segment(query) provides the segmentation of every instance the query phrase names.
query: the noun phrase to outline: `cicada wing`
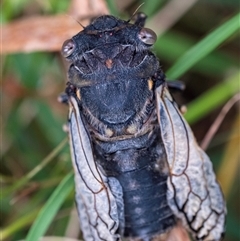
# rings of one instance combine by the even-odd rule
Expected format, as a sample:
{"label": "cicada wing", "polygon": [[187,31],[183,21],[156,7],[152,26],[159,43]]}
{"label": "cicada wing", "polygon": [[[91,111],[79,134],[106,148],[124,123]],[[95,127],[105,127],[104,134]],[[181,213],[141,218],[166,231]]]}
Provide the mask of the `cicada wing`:
{"label": "cicada wing", "polygon": [[163,143],[166,153],[170,174],[168,180],[168,203],[175,215],[180,218],[196,239],[207,241],[220,240],[224,232],[225,216],[226,212],[225,203],[219,184],[217,183],[210,159],[201,149],[196,142],[193,134],[189,126],[181,114],[176,104],[173,100],[168,90],[166,85],[162,85],[156,89],[156,95],[158,119]]}
{"label": "cicada wing", "polygon": [[69,97],[70,112],[69,115],[69,131],[71,151],[73,165],[75,173],[76,199],[79,216],[80,220],[80,224],[83,234],[85,240],[90,241],[104,240],[109,241],[118,240],[119,235],[116,233],[119,225],[116,200],[112,194],[108,185],[108,179],[101,173],[94,160],[90,139],[83,123],[76,99],[73,97]]}

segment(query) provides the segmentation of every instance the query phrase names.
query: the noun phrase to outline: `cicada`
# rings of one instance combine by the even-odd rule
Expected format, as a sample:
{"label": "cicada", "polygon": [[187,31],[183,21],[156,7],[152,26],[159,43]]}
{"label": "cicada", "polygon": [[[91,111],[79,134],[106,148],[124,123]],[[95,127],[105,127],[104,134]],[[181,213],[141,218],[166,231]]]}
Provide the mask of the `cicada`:
{"label": "cicada", "polygon": [[71,63],[68,72],[68,83],[65,91],[69,105],[69,117],[68,122],[72,160],[75,173],[76,200],[81,228],[86,241],[92,241],[104,240],[108,241],[121,240],[162,240],[171,229],[179,222],[189,231],[195,240],[214,241],[221,240],[224,232],[225,216],[226,212],[225,203],[220,187],[217,181],[209,158],[196,142],[191,130],[181,113],[169,90],[164,73],[160,66],[159,61],[151,49],[157,38],[155,33],[150,29],[144,27],[145,18],[140,13],[134,22],[122,20],[109,15],[105,15],[97,18],[89,25],[76,35],[64,42],[62,49],[63,56]]}

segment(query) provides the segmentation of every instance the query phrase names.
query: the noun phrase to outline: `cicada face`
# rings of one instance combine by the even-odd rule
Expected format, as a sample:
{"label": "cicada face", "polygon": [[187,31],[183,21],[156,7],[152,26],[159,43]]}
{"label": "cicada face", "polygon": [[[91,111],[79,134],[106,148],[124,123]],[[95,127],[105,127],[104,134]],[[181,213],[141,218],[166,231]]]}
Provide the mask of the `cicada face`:
{"label": "cicada face", "polygon": [[62,54],[71,63],[68,74],[69,81],[66,90],[70,107],[69,120],[70,143],[76,183],[76,198],[81,226],[85,240],[120,240],[124,238],[136,240],[167,240],[168,233],[180,222],[190,231],[197,240],[220,240],[224,231],[225,211],[225,205],[221,191],[217,182],[209,159],[196,143],[190,128],[182,116],[168,89],[163,72],[156,57],[151,51],[150,47],[154,44],[157,35],[151,30],[143,27],[145,18],[138,18],[134,24],[106,15],[96,19],[82,31],[63,44]]}

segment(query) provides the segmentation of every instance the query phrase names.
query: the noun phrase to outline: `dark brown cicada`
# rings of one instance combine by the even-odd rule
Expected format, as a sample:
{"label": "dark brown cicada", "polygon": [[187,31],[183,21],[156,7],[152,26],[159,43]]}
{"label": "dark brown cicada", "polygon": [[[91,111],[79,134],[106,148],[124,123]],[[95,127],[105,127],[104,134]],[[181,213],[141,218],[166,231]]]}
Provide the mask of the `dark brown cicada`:
{"label": "dark brown cicada", "polygon": [[135,23],[118,19],[112,16],[105,15],[98,18],[71,39],[66,41],[63,45],[62,54],[71,63],[68,74],[68,82],[66,92],[70,109],[69,118],[69,131],[73,165],[75,170],[76,196],[81,228],[86,241],[135,239],[140,240],[158,240],[180,222],[187,228],[195,239],[207,241],[220,240],[224,231],[225,215],[226,211],[223,196],[214,174],[210,160],[197,144],[190,128],[181,114],[168,89],[164,74],[157,58],[151,51],[151,47],[156,40],[156,34],[151,30],[143,27],[145,18],[137,19]]}

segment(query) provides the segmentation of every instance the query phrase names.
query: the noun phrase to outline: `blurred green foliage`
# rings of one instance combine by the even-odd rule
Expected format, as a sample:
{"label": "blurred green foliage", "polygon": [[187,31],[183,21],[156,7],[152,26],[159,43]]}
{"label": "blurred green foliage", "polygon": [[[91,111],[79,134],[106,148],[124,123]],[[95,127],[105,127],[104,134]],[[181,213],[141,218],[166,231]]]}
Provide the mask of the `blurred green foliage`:
{"label": "blurred green foliage", "polygon": [[[2,113],[1,174],[1,233],[3,240],[19,240],[25,238],[40,209],[46,204],[40,216],[41,223],[48,224],[47,221],[52,220],[60,205],[64,201],[54,221],[43,227],[39,235],[46,232],[47,236],[64,236],[71,210],[74,204],[73,180],[69,176],[72,171],[69,149],[65,139],[67,134],[62,131],[62,126],[67,120],[67,107],[57,102],[57,95],[64,91],[66,79],[66,70],[63,66],[60,55],[56,53],[37,53],[25,54],[17,53],[2,57],[3,62],[2,73]],[[236,15],[239,7],[238,1],[226,1],[216,0],[212,1],[199,1],[170,29],[159,38],[154,49],[155,53],[159,56],[163,69],[170,77],[179,78],[187,84],[186,92],[176,95],[177,101],[190,107],[186,117],[192,123],[197,139],[201,140],[216,117],[224,103],[239,90],[239,30],[235,25],[235,30],[220,40],[213,35],[209,42],[205,40],[204,45],[197,44],[214,29],[221,28]],[[3,2],[2,21],[6,22],[15,21],[29,14],[56,14],[60,12],[66,12],[70,2],[53,0],[49,1],[9,0]],[[237,117],[237,111],[234,107],[227,116],[219,131],[214,138],[208,152],[214,164],[216,170],[220,169],[224,161],[224,152],[231,141],[232,125]],[[226,241],[236,241],[240,239],[239,224],[239,191],[237,185],[239,178],[237,174],[227,195],[228,211]],[[121,11],[115,1],[107,0],[110,11],[116,15],[129,17],[143,1],[130,1]],[[144,3],[140,10],[146,13],[151,17],[159,13],[168,1],[151,0]],[[181,67],[189,63],[193,65],[180,72],[175,71],[177,66]],[[207,55],[201,52],[205,49],[210,48],[212,43],[212,49],[208,50]],[[61,199],[59,190],[66,192]],[[222,31],[224,35],[232,25]],[[44,217],[44,211],[49,214]],[[239,131],[233,132],[239,135]],[[232,165],[232,169],[238,167]]]}

